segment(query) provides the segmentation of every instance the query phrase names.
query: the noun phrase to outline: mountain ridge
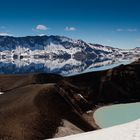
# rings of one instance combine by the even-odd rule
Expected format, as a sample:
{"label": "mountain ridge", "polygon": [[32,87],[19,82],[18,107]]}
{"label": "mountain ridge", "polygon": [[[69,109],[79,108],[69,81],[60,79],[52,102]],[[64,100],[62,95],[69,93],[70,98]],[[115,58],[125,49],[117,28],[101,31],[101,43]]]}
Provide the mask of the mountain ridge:
{"label": "mountain ridge", "polygon": [[[99,44],[87,43],[84,41],[79,39],[79,40],[72,39],[64,36],[53,36],[55,35],[48,36],[44,35],[46,36],[32,36],[20,37],[4,36],[0,36],[0,51],[3,55],[7,55],[6,56],[14,53],[14,54],[23,56],[28,54],[35,56],[48,56],[57,57],[67,58],[65,57],[72,58],[72,57],[77,60],[81,60],[86,58],[89,59],[93,59],[99,57],[104,57],[108,58],[117,57],[125,57],[127,52],[127,56],[128,54],[128,50],[123,49],[115,48],[108,46],[101,45]],[[132,49],[128,49],[133,53],[137,50],[140,51],[140,49],[136,48]],[[40,55],[38,54],[41,53]]]}

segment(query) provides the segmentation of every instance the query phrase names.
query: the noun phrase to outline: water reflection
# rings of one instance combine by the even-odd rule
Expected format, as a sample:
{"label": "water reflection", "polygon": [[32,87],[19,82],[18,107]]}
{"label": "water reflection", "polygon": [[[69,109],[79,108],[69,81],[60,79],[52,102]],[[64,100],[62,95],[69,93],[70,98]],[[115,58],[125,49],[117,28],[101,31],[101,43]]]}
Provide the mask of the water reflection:
{"label": "water reflection", "polygon": [[45,59],[38,59],[32,58],[34,59],[25,58],[23,59],[1,59],[0,62],[0,74],[15,74],[32,73],[37,72],[54,73],[64,75],[70,75],[77,74],[85,72],[102,70],[114,67],[122,63],[128,63],[131,61],[129,60],[124,60],[118,59],[114,60],[110,59],[98,59],[87,61],[79,61],[72,59],[65,60],[63,59],[57,59],[53,60]]}

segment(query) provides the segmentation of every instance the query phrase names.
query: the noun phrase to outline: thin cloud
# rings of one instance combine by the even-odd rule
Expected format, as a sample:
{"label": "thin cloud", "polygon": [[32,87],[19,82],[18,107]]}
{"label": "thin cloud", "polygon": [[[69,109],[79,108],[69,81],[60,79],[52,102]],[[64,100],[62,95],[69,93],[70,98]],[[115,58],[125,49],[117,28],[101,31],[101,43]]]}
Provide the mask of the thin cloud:
{"label": "thin cloud", "polygon": [[105,40],[109,43],[113,41],[110,39]]}
{"label": "thin cloud", "polygon": [[39,25],[36,26],[36,30],[40,30],[44,31],[48,30],[48,27],[44,25],[39,24]]}
{"label": "thin cloud", "polygon": [[11,36],[13,35],[5,32],[0,32],[0,36]]}
{"label": "thin cloud", "polygon": [[134,41],[140,42],[140,38],[138,39],[137,39]]}
{"label": "thin cloud", "polygon": [[6,29],[6,27],[4,26],[0,26],[0,29]]}
{"label": "thin cloud", "polygon": [[45,34],[39,34],[39,36],[45,36]]}
{"label": "thin cloud", "polygon": [[118,32],[137,32],[139,30],[135,28],[122,29],[124,28],[119,28],[115,30]]}
{"label": "thin cloud", "polygon": [[119,28],[115,30],[118,32],[121,32],[125,30],[121,28]]}
{"label": "thin cloud", "polygon": [[65,27],[65,31],[75,31],[77,29],[74,27],[67,27],[69,26]]}
{"label": "thin cloud", "polygon": [[132,29],[131,28],[126,30],[129,32],[137,32],[138,30],[139,29],[134,29],[136,28]]}

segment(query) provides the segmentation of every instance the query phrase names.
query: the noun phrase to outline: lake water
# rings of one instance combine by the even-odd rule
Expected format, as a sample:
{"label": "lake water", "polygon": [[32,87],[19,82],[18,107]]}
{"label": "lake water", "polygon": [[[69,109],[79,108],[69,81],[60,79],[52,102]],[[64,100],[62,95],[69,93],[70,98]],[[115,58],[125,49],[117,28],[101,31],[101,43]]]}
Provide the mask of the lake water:
{"label": "lake water", "polygon": [[22,60],[17,59],[13,60],[9,59],[0,60],[0,74],[15,74],[34,73],[43,72],[48,73],[54,73],[63,75],[67,76],[90,72],[94,71],[98,71],[107,69],[115,67],[121,64],[127,64],[131,62],[133,60],[118,60],[106,59],[102,60],[98,59],[93,61],[77,61],[72,59],[66,60],[58,59],[54,60],[42,59],[20,59]]}
{"label": "lake water", "polygon": [[140,103],[131,103],[129,104],[124,104],[114,105],[110,106],[102,107],[96,110],[94,114],[94,118],[97,124],[102,128],[104,128],[114,126],[116,125],[125,123],[136,120],[140,118]]}

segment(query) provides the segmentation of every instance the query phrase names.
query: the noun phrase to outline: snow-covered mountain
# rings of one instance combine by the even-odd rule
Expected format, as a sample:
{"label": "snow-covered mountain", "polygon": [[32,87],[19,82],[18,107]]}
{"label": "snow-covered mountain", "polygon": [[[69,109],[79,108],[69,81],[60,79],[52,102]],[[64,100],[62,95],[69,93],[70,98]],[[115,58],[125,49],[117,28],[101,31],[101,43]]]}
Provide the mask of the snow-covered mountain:
{"label": "snow-covered mountain", "polygon": [[140,48],[136,48],[131,50],[124,50],[107,46],[105,46],[97,44],[90,44],[85,42],[81,40],[74,40],[66,37],[58,36],[36,36],[18,37],[0,36],[0,54],[2,58],[6,57],[4,58],[10,57],[16,59],[14,58],[34,57],[39,58],[39,57],[43,58],[54,59],[58,58],[67,59],[73,59],[82,61],[83,60],[87,59],[87,60],[99,58],[108,58],[125,57],[129,55],[131,53],[135,55],[138,54],[138,50],[140,53]]}
{"label": "snow-covered mountain", "polygon": [[98,44],[95,44],[87,43],[81,40],[75,40],[67,37],[59,36],[36,36],[18,37],[0,36],[0,65],[1,71],[0,73],[5,73],[5,68],[7,69],[6,73],[11,73],[12,70],[16,73],[21,73],[21,72],[24,66],[24,71],[22,72],[32,72],[30,71],[37,72],[51,72],[64,74],[79,73],[89,68],[90,69],[94,67],[104,66],[106,64],[113,64],[119,62],[124,59],[130,59],[140,57],[140,48],[138,47],[134,49],[127,50],[115,48]]}

